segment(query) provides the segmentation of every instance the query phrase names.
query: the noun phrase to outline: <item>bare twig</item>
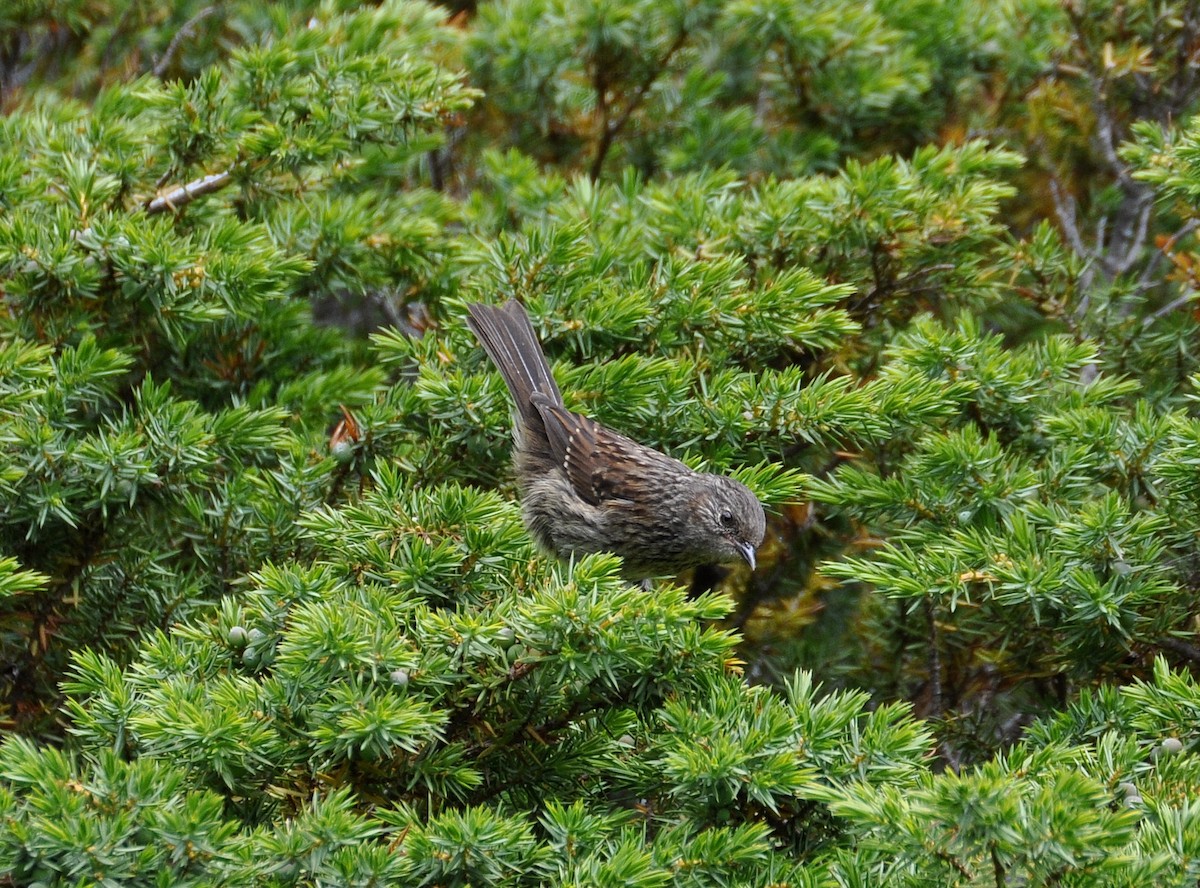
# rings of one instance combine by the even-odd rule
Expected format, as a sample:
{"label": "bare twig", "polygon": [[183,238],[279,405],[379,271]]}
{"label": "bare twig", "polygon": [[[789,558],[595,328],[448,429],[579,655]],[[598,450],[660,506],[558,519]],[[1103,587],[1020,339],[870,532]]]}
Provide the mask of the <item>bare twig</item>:
{"label": "bare twig", "polygon": [[1108,259],[1105,264],[1110,267],[1114,275],[1124,274],[1130,270],[1140,256],[1144,248],[1154,203],[1153,195],[1147,191],[1143,191],[1134,199],[1137,207],[1137,223],[1136,230],[1127,239],[1127,248],[1123,257],[1119,260]]}
{"label": "bare twig", "polygon": [[1197,294],[1195,290],[1188,289],[1185,293],[1158,309],[1148,316],[1143,319],[1143,327],[1148,327],[1154,322],[1163,318],[1193,301]]}
{"label": "bare twig", "polygon": [[429,151],[427,157],[432,188],[437,191],[444,191],[447,185],[447,180],[453,171],[455,150],[465,137],[468,131],[467,127],[460,125],[447,128],[444,143],[440,146]]}
{"label": "bare twig", "polygon": [[1180,655],[1194,663],[1200,663],[1200,649],[1194,645],[1179,639],[1169,636],[1161,638],[1158,642],[1159,646]]}
{"label": "bare twig", "polygon": [[1075,37],[1082,49],[1081,67],[1079,71],[1086,83],[1090,93],[1092,109],[1096,120],[1096,142],[1105,161],[1118,182],[1128,191],[1134,184],[1127,167],[1120,159],[1116,150],[1116,127],[1106,99],[1108,81],[1107,72],[1096,66],[1094,46],[1089,45],[1085,21],[1079,9],[1066,3],[1065,11],[1075,33]]}
{"label": "bare twig", "polygon": [[936,607],[930,598],[925,599],[925,608],[928,628],[929,662],[930,714],[936,718],[941,716],[943,712],[943,692],[941,672],[940,642],[936,618]]}
{"label": "bare twig", "polygon": [[1200,225],[1200,219],[1191,219],[1182,226],[1162,244],[1147,263],[1139,279],[1137,287],[1137,292],[1143,292],[1158,282],[1153,279],[1161,262],[1170,255],[1177,242],[1193,233]]}
{"label": "bare twig", "polygon": [[916,287],[917,282],[938,273],[955,270],[958,266],[953,263],[940,263],[919,268],[911,273],[896,279],[892,284],[893,290],[903,290],[914,291],[921,288]]}
{"label": "bare twig", "polygon": [[1077,220],[1078,216],[1075,199],[1060,183],[1056,174],[1051,169],[1049,180],[1051,195],[1059,222],[1068,241],[1079,256],[1086,258],[1094,258],[1093,253],[1084,243],[1078,228]]}
{"label": "bare twig", "polygon": [[169,43],[161,58],[156,62],[152,69],[153,75],[161,79],[164,75],[178,52],[183,40],[190,38],[194,33],[197,25],[205,19],[217,12],[218,7],[214,5],[202,9],[180,27]]}
{"label": "bare twig", "polygon": [[590,177],[593,182],[598,180],[605,157],[615,136],[607,94],[608,86],[606,72],[598,66],[593,73],[593,88],[595,92],[597,108],[600,118],[601,138],[597,148],[597,153],[590,171]]}
{"label": "bare twig", "polygon": [[[690,32],[685,28],[681,28],[674,40],[654,69],[650,71],[639,86],[619,117],[615,121],[609,122],[607,108],[604,107],[604,124],[599,145],[589,173],[591,181],[598,181],[607,154],[615,138],[627,124],[634,112],[639,108],[661,72],[686,42]],[[603,105],[605,98],[602,92],[598,97],[599,102]]]}
{"label": "bare twig", "polygon": [[1107,213],[1102,213],[1097,221],[1094,241],[1098,250],[1103,252],[1108,236],[1108,228],[1109,218]]}
{"label": "bare twig", "polygon": [[1092,265],[1095,259],[1095,253],[1084,244],[1077,223],[1078,215],[1074,197],[1062,187],[1055,172],[1050,167],[1049,172],[1050,190],[1056,214],[1065,237],[1076,254],[1088,262],[1079,280],[1079,291],[1083,294],[1074,310],[1074,317],[1077,322],[1083,321],[1090,305],[1090,288],[1094,272]]}
{"label": "bare twig", "polygon": [[224,188],[232,180],[233,169],[203,177],[178,187],[167,193],[156,197],[147,203],[145,210],[148,216],[169,210],[176,211],[196,199]]}
{"label": "bare twig", "polygon": [[1121,185],[1128,189],[1132,189],[1137,185],[1130,175],[1126,164],[1122,162],[1117,153],[1113,119],[1105,102],[1103,88],[1097,81],[1095,76],[1087,76],[1087,81],[1092,93],[1092,106],[1097,122],[1096,137],[1101,153],[1113,174]]}

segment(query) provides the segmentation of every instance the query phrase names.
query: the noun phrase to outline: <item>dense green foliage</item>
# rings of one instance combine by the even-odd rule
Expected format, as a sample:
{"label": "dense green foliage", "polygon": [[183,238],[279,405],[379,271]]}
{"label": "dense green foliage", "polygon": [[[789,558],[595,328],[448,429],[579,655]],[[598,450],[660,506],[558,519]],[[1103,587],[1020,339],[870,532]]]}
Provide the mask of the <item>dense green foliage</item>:
{"label": "dense green foliage", "polygon": [[[815,0],[503,0],[460,9],[417,2],[25,0],[0,9],[0,757],[0,885],[1190,886],[1200,878],[1200,610],[1200,380],[1194,300],[1200,273],[1200,127],[1195,124],[1200,16],[1189,2],[881,0],[858,6]],[[773,513],[758,568],[630,587],[608,556],[562,565],[533,550],[513,499],[507,393],[463,323],[466,302],[516,297],[528,306],[569,404],[641,440],[745,480]]]}

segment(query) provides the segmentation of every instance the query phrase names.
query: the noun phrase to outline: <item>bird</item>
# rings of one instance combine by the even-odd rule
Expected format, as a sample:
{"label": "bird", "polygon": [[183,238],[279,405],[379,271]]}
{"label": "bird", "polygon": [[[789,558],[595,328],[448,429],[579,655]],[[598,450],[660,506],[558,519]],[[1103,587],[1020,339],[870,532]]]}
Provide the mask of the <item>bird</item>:
{"label": "bird", "polygon": [[726,475],[697,472],[680,461],[567,408],[525,308],[511,298],[501,306],[469,303],[467,324],[500,373],[515,404],[513,455],[524,523],[535,543],[543,550],[565,561],[596,553],[614,553],[622,558],[622,574],[631,581],[674,576],[688,568],[741,561],[756,569],[756,551],[765,537],[766,519],[762,504],[744,484]]}

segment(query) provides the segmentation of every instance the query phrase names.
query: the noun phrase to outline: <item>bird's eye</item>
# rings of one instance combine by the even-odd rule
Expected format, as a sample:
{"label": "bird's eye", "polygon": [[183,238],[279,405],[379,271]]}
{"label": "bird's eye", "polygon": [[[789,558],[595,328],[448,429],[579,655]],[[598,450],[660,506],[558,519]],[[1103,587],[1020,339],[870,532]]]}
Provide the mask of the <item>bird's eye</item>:
{"label": "bird's eye", "polygon": [[723,510],[719,517],[721,524],[726,527],[731,527],[734,522],[734,517],[731,511],[727,510]]}

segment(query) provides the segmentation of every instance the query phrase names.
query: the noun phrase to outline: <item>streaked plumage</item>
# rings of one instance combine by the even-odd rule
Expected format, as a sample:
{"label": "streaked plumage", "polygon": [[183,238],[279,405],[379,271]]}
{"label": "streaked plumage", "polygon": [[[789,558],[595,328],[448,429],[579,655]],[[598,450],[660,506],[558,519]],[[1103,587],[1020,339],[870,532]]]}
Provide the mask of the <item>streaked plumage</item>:
{"label": "streaked plumage", "polygon": [[517,409],[514,459],[521,490],[523,519],[539,546],[562,558],[607,551],[623,557],[625,574],[631,578],[672,575],[688,567],[743,559],[754,568],[754,552],[765,536],[764,509],[748,488],[727,476],[695,472],[681,462],[566,409],[527,314],[520,304],[511,299],[501,307],[470,304],[468,324],[503,376]]}

